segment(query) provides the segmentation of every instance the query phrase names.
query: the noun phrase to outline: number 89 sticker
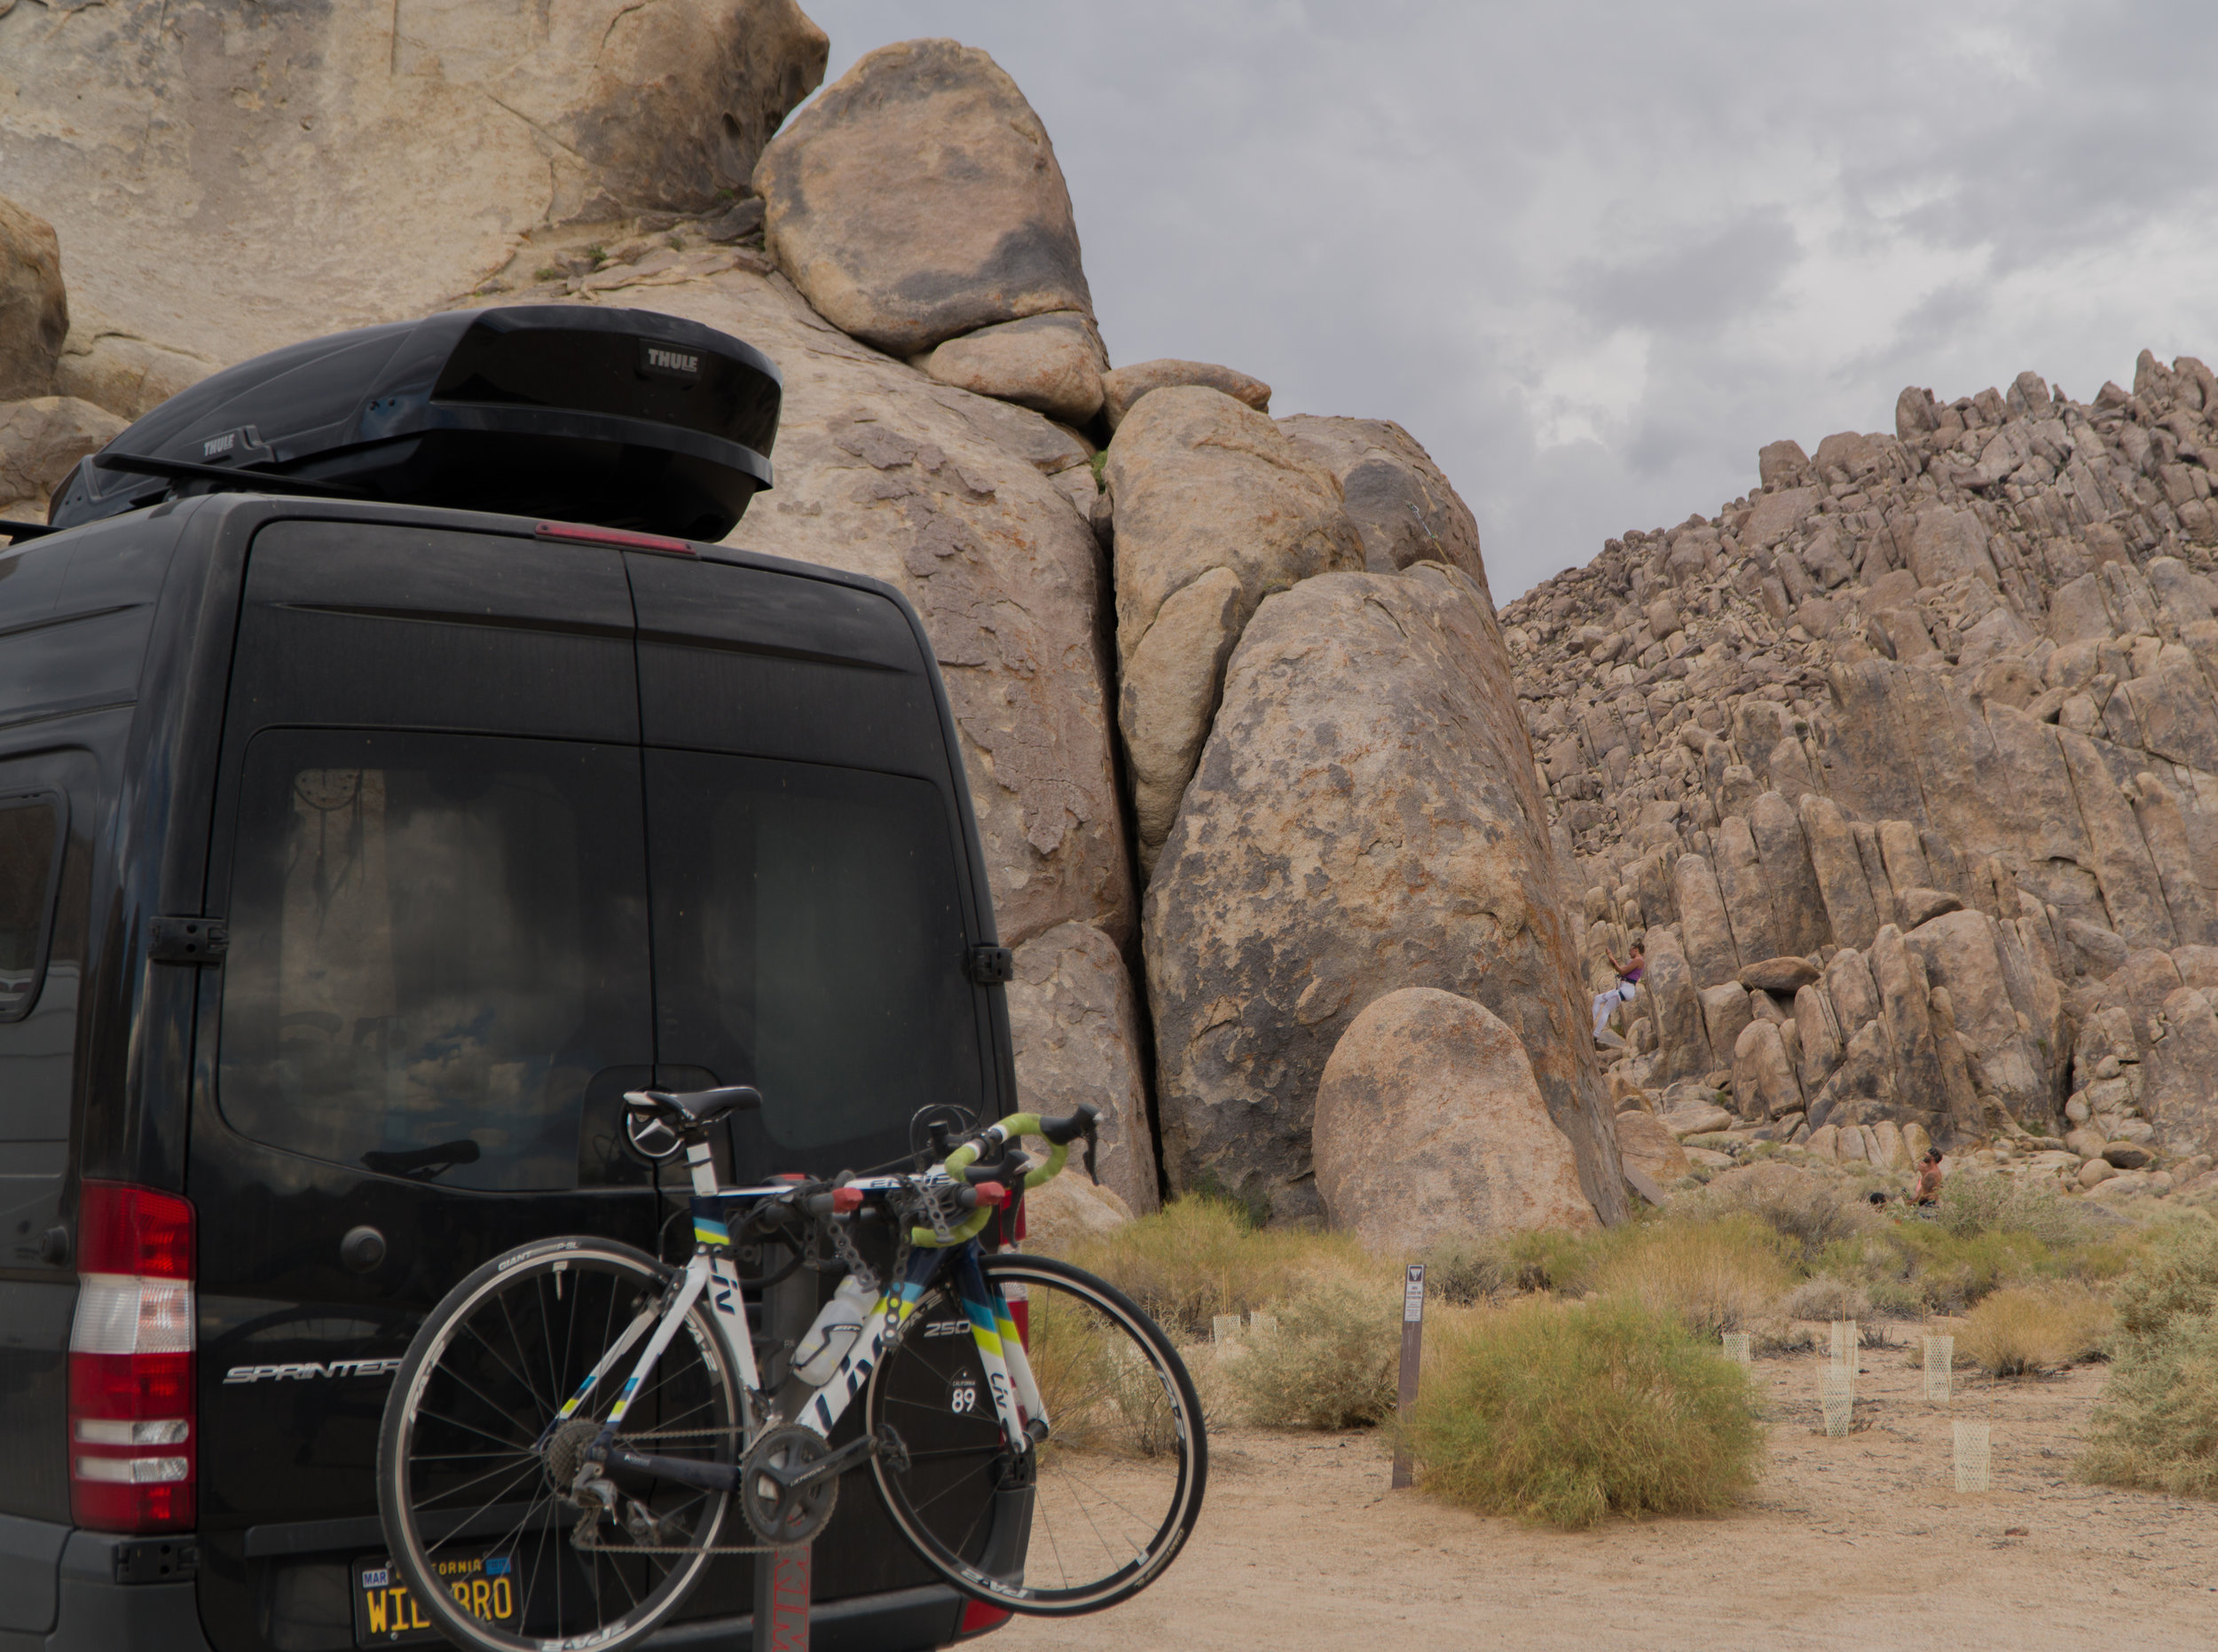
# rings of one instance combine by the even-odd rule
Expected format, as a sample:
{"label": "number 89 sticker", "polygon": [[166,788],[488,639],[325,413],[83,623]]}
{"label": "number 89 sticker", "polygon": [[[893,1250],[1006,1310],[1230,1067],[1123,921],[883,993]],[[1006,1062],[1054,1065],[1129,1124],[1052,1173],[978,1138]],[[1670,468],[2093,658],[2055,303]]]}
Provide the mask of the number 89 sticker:
{"label": "number 89 sticker", "polygon": [[975,1412],[979,1399],[979,1391],[975,1380],[966,1375],[957,1380],[950,1390],[950,1411],[956,1414],[968,1414]]}

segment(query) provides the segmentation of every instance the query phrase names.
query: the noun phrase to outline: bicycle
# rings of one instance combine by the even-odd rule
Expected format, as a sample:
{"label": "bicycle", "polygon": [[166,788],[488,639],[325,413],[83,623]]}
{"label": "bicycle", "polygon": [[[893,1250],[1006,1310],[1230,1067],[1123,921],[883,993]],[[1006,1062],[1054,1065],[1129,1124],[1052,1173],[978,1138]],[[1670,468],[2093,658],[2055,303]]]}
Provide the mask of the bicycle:
{"label": "bicycle", "polygon": [[[1060,1172],[1081,1136],[1091,1171],[1096,1108],[1056,1120],[1019,1113],[949,1145],[954,1128],[935,1125],[909,1172],[721,1187],[708,1138],[711,1125],[761,1100],[751,1088],[629,1092],[625,1129],[650,1159],[684,1154],[691,1179],[692,1255],[681,1267],[597,1237],[539,1240],[487,1262],[456,1286],[423,1323],[395,1378],[381,1429],[377,1482],[383,1529],[400,1577],[452,1641],[492,1652],[626,1646],[672,1618],[717,1556],[811,1541],[831,1518],[842,1475],[868,1465],[894,1526],[922,1559],[963,1593],[1024,1614],[1073,1617],[1126,1601],[1160,1576],[1193,1528],[1207,1478],[1207,1444],[1197,1393],[1168,1337],[1116,1288],[1066,1263],[979,1246],[994,1213]],[[751,1331],[744,1290],[778,1285],[804,1264],[849,1276],[798,1346]],[[751,1543],[720,1544],[735,1497]],[[1049,1142],[1043,1162],[1018,1147],[1026,1135]],[[860,1394],[861,1426],[832,1440]],[[761,1373],[783,1362],[788,1374],[774,1390]]]}

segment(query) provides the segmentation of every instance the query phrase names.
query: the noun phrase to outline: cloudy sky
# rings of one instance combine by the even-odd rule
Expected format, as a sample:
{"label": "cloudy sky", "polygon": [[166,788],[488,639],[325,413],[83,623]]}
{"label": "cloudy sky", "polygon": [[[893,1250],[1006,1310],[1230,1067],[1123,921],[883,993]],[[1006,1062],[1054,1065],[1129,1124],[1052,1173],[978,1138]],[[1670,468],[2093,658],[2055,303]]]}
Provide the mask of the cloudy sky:
{"label": "cloudy sky", "polygon": [[1896,392],[1912,382],[1952,398],[2033,368],[2084,400],[2108,377],[2128,382],[2140,348],[2218,358],[2218,109],[2209,94],[2218,5],[2155,3],[1787,4],[1787,0],[1693,0],[1685,5],[1298,0],[802,0],[832,37],[832,77],[877,44],[939,33],[990,51],[1042,114],[1070,181],[1098,314],[1115,362],[1174,355],[1223,361],[1273,383],[1273,410],[1396,418],[1428,447],[1477,513],[1498,601],[1595,553],[1605,537],[1708,512],[1754,484],[1756,448],[1784,435],[1810,446],[1837,429],[1890,429]]}

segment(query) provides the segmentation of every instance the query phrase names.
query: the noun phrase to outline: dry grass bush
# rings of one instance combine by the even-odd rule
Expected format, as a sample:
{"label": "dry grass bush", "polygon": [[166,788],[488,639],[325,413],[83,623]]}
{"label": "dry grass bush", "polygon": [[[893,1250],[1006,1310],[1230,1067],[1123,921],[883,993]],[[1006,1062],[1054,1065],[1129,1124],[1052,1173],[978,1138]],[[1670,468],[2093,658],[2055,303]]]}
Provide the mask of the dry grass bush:
{"label": "dry grass bush", "polygon": [[1278,1330],[1251,1335],[1239,1356],[1221,1362],[1247,1421],[1261,1427],[1334,1429],[1376,1424],[1395,1407],[1399,1351],[1400,1298],[1364,1279],[1330,1277],[1310,1284],[1278,1311]]}
{"label": "dry grass bush", "polygon": [[1474,1235],[1444,1240],[1428,1254],[1427,1292],[1439,1299],[1459,1305],[1471,1305],[1506,1294],[1552,1291],[1578,1292],[1589,1288],[1600,1258],[1601,1235],[1549,1230],[1488,1236]]}
{"label": "dry grass bush", "polygon": [[1762,1431],[1745,1373],[1670,1313],[1618,1297],[1569,1305],[1538,1301],[1476,1314],[1443,1327],[1428,1349],[1425,1383],[1406,1434],[1427,1490],[1455,1504],[1570,1529],[1589,1528],[1608,1515],[1711,1512],[1726,1507],[1754,1482],[1762,1450]]}
{"label": "dry grass bush", "polygon": [[1744,1214],[1763,1222],[1795,1247],[1797,1260],[1807,1268],[1829,1247],[1871,1232],[1881,1221],[1853,1188],[1844,1188],[1821,1174],[1783,1165],[1722,1179],[1725,1184],[1709,1186],[1672,1215],[1681,1220]]}
{"label": "dry grass bush", "polygon": [[1651,1311],[1670,1315],[1692,1332],[1711,1337],[1738,1330],[1761,1318],[1794,1282],[1784,1241],[1774,1229],[1751,1214],[1734,1213],[1706,1219],[1668,1219],[1616,1231],[1593,1277],[1593,1286],[1605,1294],[1628,1296]]}
{"label": "dry grass bush", "polygon": [[1936,1205],[1935,1226],[1959,1239],[1999,1232],[2027,1235],[2045,1247],[2063,1247],[2084,1243],[2098,1236],[2097,1219],[2083,1208],[2068,1203],[2055,1192],[2005,1176],[1962,1174],[1947,1178]]}
{"label": "dry grass bush", "polygon": [[2218,1227],[2206,1221],[2179,1224],[2158,1234],[2118,1288],[2114,1370],[2092,1422],[2088,1446],[2075,1468],[2082,1479],[2178,1495],[2218,1499]]}
{"label": "dry grass bush", "polygon": [[1066,1258],[1118,1286],[1181,1342],[1207,1339],[1215,1315],[1275,1310],[1294,1297],[1305,1282],[1328,1273],[1372,1277],[1390,1295],[1396,1268],[1369,1257],[1352,1236],[1288,1228],[1257,1228],[1238,1204],[1203,1196],[1187,1196],[1152,1215],[1066,1247]]}
{"label": "dry grass bush", "polygon": [[1804,1281],[1789,1293],[1780,1304],[1781,1313],[1790,1320],[1834,1320],[1862,1319],[1869,1315],[1872,1305],[1870,1294],[1861,1285],[1828,1274],[1818,1274]]}
{"label": "dry grass bush", "polygon": [[2111,1305],[2083,1286],[2060,1282],[1998,1289],[1988,1295],[1969,1314],[1955,1342],[1959,1354],[1987,1374],[2001,1377],[2018,1376],[2065,1365],[2099,1350],[2111,1327]]}

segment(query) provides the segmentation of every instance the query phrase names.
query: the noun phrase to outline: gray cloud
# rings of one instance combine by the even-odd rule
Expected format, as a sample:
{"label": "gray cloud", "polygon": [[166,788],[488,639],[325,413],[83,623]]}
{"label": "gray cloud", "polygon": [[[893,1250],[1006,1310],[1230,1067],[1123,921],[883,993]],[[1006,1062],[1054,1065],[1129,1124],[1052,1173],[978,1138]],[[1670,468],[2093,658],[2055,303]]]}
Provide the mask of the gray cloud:
{"label": "gray cloud", "polygon": [[2218,354],[2218,169],[2212,168],[2206,82],[2218,13],[2206,4],[2008,3],[1785,7],[1768,0],[1703,0],[1680,7],[1216,0],[1207,6],[1134,0],[1113,9],[979,0],[819,0],[809,8],[832,35],[834,76],[877,44],[942,33],[991,51],[1041,111],[1070,179],[1103,329],[1117,360],[1174,354],[1223,360],[1274,383],[1274,409],[1396,417],[1433,452],[1478,514],[1498,596],[1592,556],[1608,534],[1673,522],[1745,492],[1762,442],[1887,426],[1902,383],[1963,395],[2032,366],[2082,395],[2129,373],[2137,349]]}

